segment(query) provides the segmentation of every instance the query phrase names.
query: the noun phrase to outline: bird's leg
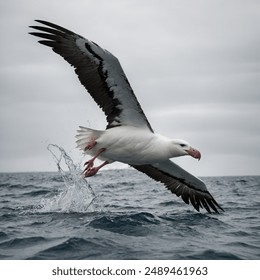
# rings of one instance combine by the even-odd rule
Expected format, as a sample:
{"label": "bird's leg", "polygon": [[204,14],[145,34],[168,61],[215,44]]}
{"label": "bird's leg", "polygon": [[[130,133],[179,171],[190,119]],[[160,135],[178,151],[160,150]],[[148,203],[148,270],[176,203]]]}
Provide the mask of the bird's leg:
{"label": "bird's leg", "polygon": [[95,175],[99,170],[100,169],[104,166],[110,162],[106,161],[104,162],[100,165],[96,167],[89,168],[88,170],[84,171],[84,173],[85,177],[89,177]]}
{"label": "bird's leg", "polygon": [[87,150],[91,150],[97,143],[94,138],[91,138],[91,140],[85,148],[84,150],[86,151]]}
{"label": "bird's leg", "polygon": [[106,148],[102,148],[100,149],[99,149],[97,153],[94,157],[89,160],[85,162],[84,166],[86,166],[83,172],[81,173],[85,174],[85,172],[86,172],[92,168],[94,164],[95,159],[103,152],[107,149]]}

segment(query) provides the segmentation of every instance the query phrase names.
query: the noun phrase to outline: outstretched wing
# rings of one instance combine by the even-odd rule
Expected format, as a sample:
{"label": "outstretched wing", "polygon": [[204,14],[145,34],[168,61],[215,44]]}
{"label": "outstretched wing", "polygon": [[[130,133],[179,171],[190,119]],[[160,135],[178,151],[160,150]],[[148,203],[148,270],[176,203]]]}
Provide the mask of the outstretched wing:
{"label": "outstretched wing", "polygon": [[167,160],[156,164],[150,165],[131,165],[136,169],[146,174],[150,177],[157,181],[161,182],[173,193],[181,197],[186,204],[191,203],[196,210],[200,212],[200,208],[205,208],[210,214],[212,209],[217,213],[219,213],[219,209],[224,211],[220,205],[216,201],[209,192],[206,187],[203,181],[196,177],[192,175],[171,161]]}
{"label": "outstretched wing", "polygon": [[108,123],[107,128],[125,125],[129,125],[146,129],[153,131],[130,85],[118,60],[115,56],[95,43],[84,38],[62,27],[46,21],[36,20],[36,21],[46,26],[29,26],[32,28],[42,32],[31,32],[30,34],[44,39],[38,42],[49,47],[50,47],[74,67],[80,81],[104,112],[107,118]]}

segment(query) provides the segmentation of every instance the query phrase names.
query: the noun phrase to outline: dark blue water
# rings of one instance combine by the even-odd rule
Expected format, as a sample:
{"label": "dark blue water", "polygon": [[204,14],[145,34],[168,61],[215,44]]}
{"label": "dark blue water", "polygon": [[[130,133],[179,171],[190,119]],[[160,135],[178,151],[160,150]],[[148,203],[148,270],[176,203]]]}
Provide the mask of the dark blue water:
{"label": "dark blue water", "polygon": [[0,259],[260,259],[260,177],[211,177],[203,178],[207,184],[210,191],[225,210],[224,214],[219,215],[215,214],[198,213],[164,188],[161,184],[155,182],[144,175],[132,169],[104,171],[86,181],[79,176],[77,167],[71,162],[65,162],[71,169],[66,173],[61,169],[56,173],[0,173]]}

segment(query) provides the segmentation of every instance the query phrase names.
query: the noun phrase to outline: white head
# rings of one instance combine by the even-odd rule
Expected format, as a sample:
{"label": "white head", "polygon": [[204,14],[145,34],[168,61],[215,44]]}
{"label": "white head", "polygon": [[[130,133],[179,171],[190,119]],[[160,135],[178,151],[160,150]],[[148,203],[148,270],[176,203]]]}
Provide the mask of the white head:
{"label": "white head", "polygon": [[200,152],[197,150],[191,147],[189,143],[187,141],[179,139],[172,139],[170,149],[171,157],[176,157],[180,156],[189,155],[199,160],[200,160],[201,156]]}

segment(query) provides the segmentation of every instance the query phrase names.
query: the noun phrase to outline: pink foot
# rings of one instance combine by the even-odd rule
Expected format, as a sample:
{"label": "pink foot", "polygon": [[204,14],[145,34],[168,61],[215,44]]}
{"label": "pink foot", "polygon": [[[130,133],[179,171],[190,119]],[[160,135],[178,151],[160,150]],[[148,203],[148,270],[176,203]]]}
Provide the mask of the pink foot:
{"label": "pink foot", "polygon": [[96,159],[93,158],[91,159],[90,160],[85,162],[84,165],[85,166],[86,166],[84,169],[83,173],[88,170],[92,168],[94,165],[94,160]]}
{"label": "pink foot", "polygon": [[99,168],[98,167],[94,167],[92,168],[91,168],[85,171],[87,172],[84,172],[84,176],[87,177],[89,177],[93,176],[98,172]]}
{"label": "pink foot", "polygon": [[96,167],[94,167],[90,168],[86,170],[85,169],[83,173],[85,177],[90,177],[96,174],[99,170],[100,169],[104,166],[110,162],[106,161],[104,162],[100,165]]}
{"label": "pink foot", "polygon": [[89,160],[84,163],[84,166],[86,166],[83,172],[83,173],[87,170],[88,170],[93,167],[95,159],[103,152],[107,149],[103,148],[101,148],[98,152],[93,158]]}
{"label": "pink foot", "polygon": [[[103,152],[107,149],[105,148],[101,148],[95,156],[91,159],[85,162],[84,166],[86,166],[83,171],[82,174],[84,174],[86,178],[87,177],[95,175],[100,168],[105,165],[104,163],[97,167],[92,167],[94,166],[94,162],[97,157]],[[106,165],[108,163],[107,161]]]}

